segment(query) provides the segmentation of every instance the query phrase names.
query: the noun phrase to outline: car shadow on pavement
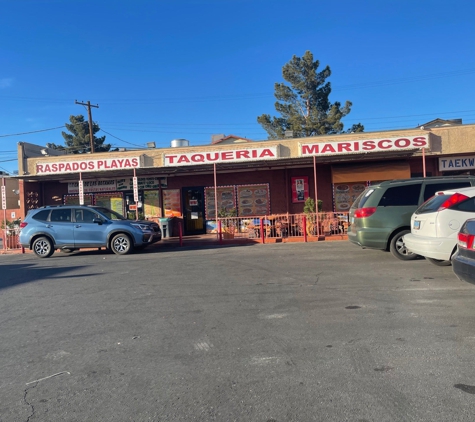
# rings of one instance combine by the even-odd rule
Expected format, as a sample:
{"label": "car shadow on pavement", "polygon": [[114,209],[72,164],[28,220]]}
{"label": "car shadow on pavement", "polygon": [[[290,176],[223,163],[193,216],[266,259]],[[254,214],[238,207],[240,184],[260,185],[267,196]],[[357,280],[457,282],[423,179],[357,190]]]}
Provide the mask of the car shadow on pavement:
{"label": "car shadow on pavement", "polygon": [[93,276],[98,275],[98,273],[82,274],[79,276],[70,275],[72,271],[85,267],[83,266],[54,267],[56,266],[40,267],[33,264],[28,264],[24,262],[13,263],[6,264],[1,266],[0,269],[2,275],[0,281],[0,290],[10,288],[19,285],[34,282],[41,281],[52,278],[56,279],[60,278],[69,279],[77,277]]}

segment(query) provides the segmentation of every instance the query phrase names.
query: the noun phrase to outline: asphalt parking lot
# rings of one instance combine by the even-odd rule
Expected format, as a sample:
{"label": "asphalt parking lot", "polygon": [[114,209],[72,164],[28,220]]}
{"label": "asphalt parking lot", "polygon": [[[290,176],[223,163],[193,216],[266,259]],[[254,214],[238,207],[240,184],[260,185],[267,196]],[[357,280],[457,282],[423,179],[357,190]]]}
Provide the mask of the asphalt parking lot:
{"label": "asphalt parking lot", "polygon": [[317,242],[223,247],[155,249],[122,257],[100,251],[80,252],[69,256],[57,252],[49,259],[37,259],[33,254],[0,256],[0,421],[258,421],[267,422],[316,421],[472,421],[475,410],[475,287],[457,280],[449,267],[437,267],[423,260],[401,262],[388,253],[360,249],[346,242]]}

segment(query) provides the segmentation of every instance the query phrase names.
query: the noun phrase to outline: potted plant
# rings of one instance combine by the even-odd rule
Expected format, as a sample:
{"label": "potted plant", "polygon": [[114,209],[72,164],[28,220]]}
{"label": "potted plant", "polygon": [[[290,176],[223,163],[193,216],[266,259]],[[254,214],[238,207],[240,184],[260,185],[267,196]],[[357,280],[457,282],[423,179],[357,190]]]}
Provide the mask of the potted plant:
{"label": "potted plant", "polygon": [[237,212],[236,208],[226,208],[222,207],[222,208],[218,210],[218,218],[221,219],[221,225],[222,235],[224,239],[233,239],[235,231],[237,226],[236,222],[234,218],[237,216]]}
{"label": "potted plant", "polygon": [[[306,226],[308,235],[317,235],[317,224],[316,226],[317,218],[317,214],[315,208],[315,203],[314,198],[308,197],[305,202],[303,211],[306,217]],[[322,212],[322,200],[317,200],[318,206],[318,212]]]}

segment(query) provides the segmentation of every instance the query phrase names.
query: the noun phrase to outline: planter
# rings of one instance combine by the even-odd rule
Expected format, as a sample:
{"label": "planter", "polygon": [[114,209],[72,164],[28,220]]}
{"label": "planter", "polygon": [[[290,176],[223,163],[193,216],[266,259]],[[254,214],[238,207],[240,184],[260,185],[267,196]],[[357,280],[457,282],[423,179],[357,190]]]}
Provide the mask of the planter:
{"label": "planter", "polygon": [[224,232],[222,232],[222,235],[223,239],[234,239],[234,233]]}

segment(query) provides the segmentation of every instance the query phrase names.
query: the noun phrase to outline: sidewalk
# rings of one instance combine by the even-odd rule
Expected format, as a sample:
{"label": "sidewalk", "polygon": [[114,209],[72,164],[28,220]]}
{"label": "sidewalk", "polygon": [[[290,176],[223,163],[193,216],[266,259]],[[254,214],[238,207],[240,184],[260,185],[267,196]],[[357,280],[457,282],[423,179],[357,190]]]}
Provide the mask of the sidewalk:
{"label": "sidewalk", "polygon": [[[147,249],[190,247],[200,247],[238,245],[245,245],[262,243],[261,239],[253,239],[237,237],[233,239],[222,239],[221,243],[216,234],[203,234],[205,235],[186,236],[182,238],[181,245],[179,237],[174,237],[162,238],[162,241],[149,246]],[[265,238],[265,244],[284,243],[304,243],[304,237],[290,237],[288,238]],[[348,239],[347,235],[332,235],[327,237],[323,236],[319,237],[308,237],[306,242],[327,241],[343,241]],[[29,249],[16,248],[14,249],[4,249],[0,238],[0,254],[11,254],[32,253]]]}

